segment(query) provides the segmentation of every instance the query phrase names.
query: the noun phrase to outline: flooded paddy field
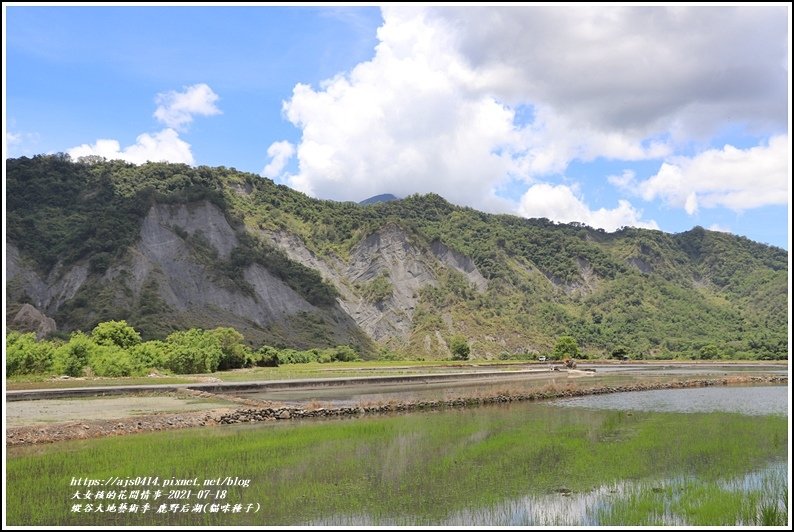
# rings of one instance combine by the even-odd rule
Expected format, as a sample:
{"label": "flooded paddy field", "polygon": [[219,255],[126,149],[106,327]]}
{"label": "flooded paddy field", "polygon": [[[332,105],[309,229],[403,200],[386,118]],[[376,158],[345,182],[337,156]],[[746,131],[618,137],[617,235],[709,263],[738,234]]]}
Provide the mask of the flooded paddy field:
{"label": "flooded paddy field", "polygon": [[[424,382],[384,384],[352,384],[344,386],[310,385],[298,388],[252,390],[236,394],[240,397],[253,400],[281,402],[292,405],[319,403],[336,406],[395,401],[420,401],[441,400],[453,397],[487,395],[504,391],[519,393],[534,390],[548,385],[615,386],[645,382],[672,382],[687,377],[744,376],[765,375],[787,375],[787,367],[777,365],[723,365],[679,364],[659,365],[641,364],[591,365],[583,364],[580,371],[552,371],[552,366],[548,365],[548,370],[517,374],[508,370],[497,376],[444,382]],[[514,370],[525,369],[517,366]]]}
{"label": "flooded paddy field", "polygon": [[[232,425],[8,448],[8,524],[93,525],[133,524],[150,525],[468,525],[785,525],[787,517],[788,386],[754,386],[659,390],[358,418]],[[226,504],[259,505],[253,513],[73,513],[71,477],[106,478],[147,477],[199,479],[222,477],[248,479],[250,484],[225,489]]]}
{"label": "flooded paddy field", "polygon": [[[8,447],[8,523],[48,525],[405,525],[744,525],[785,524],[788,517],[788,386],[743,385],[748,378],[787,375],[784,366],[694,364],[609,364],[567,372],[514,367],[501,373],[423,382],[302,384],[218,395],[202,392],[6,402],[9,432],[26,423],[47,428],[52,421],[78,420],[78,431],[95,423],[111,424],[90,439]],[[149,500],[150,512],[74,512],[72,477],[96,478],[248,479],[248,486],[228,489],[218,507],[258,508],[255,512],[197,513],[167,510],[178,502]],[[167,430],[207,423],[201,412],[223,407],[234,412],[244,404],[280,404],[294,412],[313,407],[339,408],[447,401],[445,408],[358,417],[279,420]],[[568,397],[460,408],[450,398],[542,395],[544,390],[558,390]],[[637,391],[579,396],[582,391],[671,384],[692,379],[740,383],[735,385]],[[183,493],[195,507],[199,491]],[[156,412],[178,417],[157,418]],[[167,503],[165,512],[153,511]]]}

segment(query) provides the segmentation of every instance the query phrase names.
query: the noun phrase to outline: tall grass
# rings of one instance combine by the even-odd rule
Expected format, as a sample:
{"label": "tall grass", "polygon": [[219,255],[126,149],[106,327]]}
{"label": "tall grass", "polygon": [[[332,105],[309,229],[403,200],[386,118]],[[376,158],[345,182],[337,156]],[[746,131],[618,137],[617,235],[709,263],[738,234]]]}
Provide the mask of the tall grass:
{"label": "tall grass", "polygon": [[775,467],[751,473],[744,478],[761,476],[762,482],[751,484],[745,481],[724,482],[709,482],[690,476],[667,481],[662,489],[651,482],[641,481],[625,488],[622,497],[597,510],[597,521],[603,525],[621,525],[626,523],[655,526],[670,525],[715,526],[785,526],[788,516],[786,502],[787,484],[785,464],[781,462]]}

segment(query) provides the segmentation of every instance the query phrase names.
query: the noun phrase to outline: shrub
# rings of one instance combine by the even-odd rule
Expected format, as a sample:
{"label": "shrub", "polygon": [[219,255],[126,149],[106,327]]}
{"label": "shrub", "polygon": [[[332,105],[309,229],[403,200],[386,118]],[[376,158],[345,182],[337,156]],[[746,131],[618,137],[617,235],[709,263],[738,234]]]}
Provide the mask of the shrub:
{"label": "shrub", "polygon": [[611,358],[622,360],[625,360],[629,358],[629,349],[624,346],[618,346],[613,349],[611,353]]}
{"label": "shrub", "polygon": [[390,350],[386,347],[382,347],[378,353],[378,360],[386,360],[390,361],[403,360],[403,357],[398,353]]}
{"label": "shrub", "polygon": [[166,340],[166,354],[165,367],[176,373],[207,373],[217,371],[222,355],[220,344],[218,340],[212,333],[198,329],[190,329],[186,331],[177,331],[168,336]]}
{"label": "shrub", "polygon": [[98,345],[90,352],[89,361],[89,365],[94,374],[98,376],[109,377],[123,377],[141,373],[140,368],[136,368],[130,355],[129,352],[115,345]]}
{"label": "shrub", "polygon": [[470,347],[466,338],[460,335],[456,335],[450,339],[449,346],[452,353],[452,358],[455,360],[468,360],[470,355]]}
{"label": "shrub", "polygon": [[360,360],[358,353],[351,347],[347,345],[342,346],[338,346],[331,349],[332,353],[332,359],[335,361],[345,362],[350,361],[356,361]]}
{"label": "shrub", "polygon": [[276,367],[280,364],[279,351],[275,348],[266,345],[261,347],[255,352],[249,355],[247,365],[259,367]]}
{"label": "shrub", "polygon": [[556,359],[573,358],[582,358],[582,356],[577,340],[570,336],[562,336],[558,338],[551,356]]}
{"label": "shrub", "polygon": [[46,373],[52,369],[55,348],[54,343],[47,341],[36,342],[35,333],[27,333],[23,334],[13,331],[6,335],[6,376],[22,374],[35,374]]}
{"label": "shrub", "polygon": [[291,349],[283,349],[279,355],[279,360],[285,364],[295,364],[315,362],[318,360],[317,354],[310,351],[298,351]]}
{"label": "shrub", "polygon": [[699,351],[699,358],[705,360],[709,360],[719,358],[720,354],[720,350],[715,344],[709,344],[702,347]]}
{"label": "shrub", "polygon": [[134,328],[128,325],[126,321],[121,320],[119,321],[111,321],[100,323],[92,330],[91,337],[97,344],[107,346],[114,345],[124,349],[129,348],[141,343],[141,336]]}
{"label": "shrub", "polygon": [[393,286],[386,274],[380,274],[375,278],[363,287],[363,295],[365,300],[371,303],[379,303],[391,297],[393,293]]}
{"label": "shrub", "polygon": [[133,365],[137,368],[142,370],[156,368],[162,368],[166,366],[166,352],[167,346],[164,342],[157,340],[153,340],[142,343],[132,347],[129,351],[130,358]]}
{"label": "shrub", "polygon": [[249,357],[249,349],[243,344],[244,338],[241,333],[232,328],[226,327],[220,327],[208,332],[218,341],[221,352],[221,357],[219,363],[218,369],[221,370],[240,368],[244,367]]}
{"label": "shrub", "polygon": [[81,375],[83,370],[88,363],[92,351],[98,346],[93,340],[83,333],[78,331],[72,335],[67,343],[61,346],[55,351],[54,362],[53,366],[57,373],[72,376],[77,376]]}

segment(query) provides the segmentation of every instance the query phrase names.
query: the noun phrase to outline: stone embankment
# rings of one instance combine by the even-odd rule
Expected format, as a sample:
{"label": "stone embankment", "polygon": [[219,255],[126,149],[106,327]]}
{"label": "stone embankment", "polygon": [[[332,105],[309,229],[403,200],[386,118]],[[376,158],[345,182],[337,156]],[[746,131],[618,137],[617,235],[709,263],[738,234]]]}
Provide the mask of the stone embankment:
{"label": "stone embankment", "polygon": [[6,442],[10,446],[42,443],[192,427],[300,419],[342,417],[455,408],[493,404],[541,400],[623,392],[735,385],[762,384],[782,384],[788,381],[788,376],[771,375],[767,376],[733,376],[717,378],[702,378],[663,382],[644,382],[607,386],[586,386],[579,384],[541,386],[534,390],[506,390],[488,394],[427,401],[392,401],[384,403],[318,407],[278,406],[270,404],[257,406],[246,400],[241,408],[177,414],[137,416],[123,419],[82,421],[40,426],[12,427],[6,429]]}

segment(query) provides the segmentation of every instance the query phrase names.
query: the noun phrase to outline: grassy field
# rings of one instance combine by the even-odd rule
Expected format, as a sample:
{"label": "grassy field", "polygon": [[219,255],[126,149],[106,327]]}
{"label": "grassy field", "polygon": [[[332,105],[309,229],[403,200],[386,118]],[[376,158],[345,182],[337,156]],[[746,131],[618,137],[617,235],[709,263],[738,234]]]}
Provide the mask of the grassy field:
{"label": "grassy field", "polygon": [[[54,379],[50,376],[38,375],[21,375],[10,377],[6,380],[7,390],[83,387],[196,383],[215,379],[227,382],[303,379],[373,376],[395,376],[419,373],[445,372],[480,369],[503,370],[519,369],[525,366],[541,368],[546,367],[546,363],[519,361],[452,361],[437,360],[433,361],[370,361],[292,364],[288,364],[277,367],[250,368],[197,375],[171,375],[152,377],[93,378],[77,379]],[[721,365],[775,365],[786,366],[785,362],[717,361]],[[706,367],[716,362],[685,361],[683,363],[700,365]],[[631,364],[665,364],[659,361],[632,361]],[[620,364],[619,362],[599,360],[586,362],[602,364]],[[683,361],[668,361],[679,363]]]}
{"label": "grassy field", "polygon": [[[9,449],[7,465],[7,524],[22,525],[212,525],[369,524],[439,524],[459,513],[475,511],[498,524],[504,504],[518,497],[565,497],[623,482],[642,483],[650,488],[627,495],[591,517],[599,522],[628,525],[659,522],[658,502],[671,478],[691,478],[687,493],[698,495],[702,489],[710,495],[702,505],[676,506],[666,498],[661,502],[690,524],[738,523],[753,511],[758,515],[771,498],[777,501],[779,486],[754,496],[755,510],[720,499],[721,482],[761,468],[773,461],[785,460],[788,442],[787,419],[779,416],[747,416],[720,413],[678,414],[607,412],[527,404],[357,419],[194,429]],[[223,502],[261,505],[259,513],[153,513],[159,504],[183,501],[149,500],[154,507],[148,514],[72,513],[73,495],[78,489],[69,485],[71,477],[112,478],[147,476],[206,479],[225,476],[250,479],[250,488],[230,487]]]}
{"label": "grassy field", "polygon": [[[439,361],[360,361],[350,362],[287,364],[277,367],[250,368],[195,375],[171,375],[152,377],[87,378],[73,379],[54,379],[50,376],[40,375],[19,375],[7,378],[7,390],[13,390],[102,386],[118,386],[144,384],[174,384],[204,382],[215,379],[227,382],[324,378],[360,376],[374,376],[405,375],[421,372],[446,371],[478,368],[483,362]],[[492,365],[488,363],[489,368],[506,370],[527,364],[527,362],[501,361]]]}
{"label": "grassy field", "polygon": [[596,511],[599,524],[616,527],[628,522],[643,526],[657,526],[683,524],[694,526],[733,526],[740,525],[785,526],[787,521],[787,499],[788,486],[785,468],[779,468],[755,476],[761,480],[748,487],[736,484],[747,484],[746,477],[732,482],[710,483],[698,479],[686,478],[661,487],[639,482],[623,493],[620,499],[610,506]]}
{"label": "grassy field", "polygon": [[7,378],[6,385],[7,390],[55,389],[86,387],[122,386],[141,385],[170,384],[184,384],[200,382],[202,381],[192,376],[138,377],[66,379],[53,379],[48,376],[36,376],[24,375]]}

